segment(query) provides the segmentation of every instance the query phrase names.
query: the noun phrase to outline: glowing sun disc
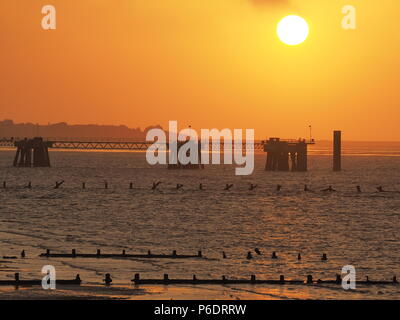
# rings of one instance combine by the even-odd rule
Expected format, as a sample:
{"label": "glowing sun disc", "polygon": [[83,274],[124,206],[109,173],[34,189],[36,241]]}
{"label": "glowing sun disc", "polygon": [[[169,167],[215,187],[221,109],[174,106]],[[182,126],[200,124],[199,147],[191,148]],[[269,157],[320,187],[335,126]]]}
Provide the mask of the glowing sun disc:
{"label": "glowing sun disc", "polygon": [[283,18],[278,24],[277,29],[277,33],[280,40],[284,43],[291,46],[298,45],[304,42],[307,38],[309,34],[309,28],[308,24],[305,19],[299,16],[295,15],[290,15]]}

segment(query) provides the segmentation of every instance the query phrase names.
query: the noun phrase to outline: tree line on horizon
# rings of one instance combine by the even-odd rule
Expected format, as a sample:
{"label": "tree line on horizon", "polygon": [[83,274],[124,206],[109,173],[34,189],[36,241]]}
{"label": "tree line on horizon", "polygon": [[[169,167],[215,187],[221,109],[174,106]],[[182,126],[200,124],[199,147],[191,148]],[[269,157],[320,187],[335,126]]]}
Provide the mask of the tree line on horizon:
{"label": "tree line on horizon", "polygon": [[11,138],[18,139],[38,137],[49,138],[108,138],[117,139],[121,138],[126,139],[145,140],[148,131],[154,128],[163,128],[158,125],[146,127],[143,131],[141,128],[130,128],[124,125],[109,125],[87,124],[71,125],[65,122],[43,125],[31,123],[16,123],[12,120],[7,119],[0,122],[0,138]]}

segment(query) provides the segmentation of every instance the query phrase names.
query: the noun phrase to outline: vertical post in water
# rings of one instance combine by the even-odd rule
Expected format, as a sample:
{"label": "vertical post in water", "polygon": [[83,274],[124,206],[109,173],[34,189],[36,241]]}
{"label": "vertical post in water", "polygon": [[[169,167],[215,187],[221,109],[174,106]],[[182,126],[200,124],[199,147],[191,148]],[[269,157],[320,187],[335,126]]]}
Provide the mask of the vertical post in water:
{"label": "vertical post in water", "polygon": [[334,131],[334,135],[333,152],[333,171],[341,171],[341,131]]}

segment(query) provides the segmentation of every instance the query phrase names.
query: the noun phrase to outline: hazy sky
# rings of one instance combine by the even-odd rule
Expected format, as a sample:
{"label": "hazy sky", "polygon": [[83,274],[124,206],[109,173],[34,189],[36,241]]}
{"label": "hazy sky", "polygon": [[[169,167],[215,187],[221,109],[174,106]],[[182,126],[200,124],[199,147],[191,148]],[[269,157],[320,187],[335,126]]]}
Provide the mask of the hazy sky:
{"label": "hazy sky", "polygon": [[[0,119],[9,118],[19,122],[55,122],[112,124],[144,127],[153,124],[167,125],[168,120],[177,120],[182,127],[191,125],[195,128],[255,128],[257,137],[278,136],[285,138],[295,138],[308,135],[308,124],[313,125],[313,135],[318,139],[330,138],[332,130],[341,128],[345,140],[400,140],[399,83],[400,31],[400,2],[391,0],[189,0],[1,0],[0,5]],[[276,36],[276,26],[280,19],[289,14],[299,14],[310,23],[310,36],[306,42],[296,47],[285,46]],[[41,28],[41,7],[47,4],[53,4],[57,10],[57,30],[45,31]],[[357,7],[357,30],[345,30],[341,28],[342,7],[348,4]]]}

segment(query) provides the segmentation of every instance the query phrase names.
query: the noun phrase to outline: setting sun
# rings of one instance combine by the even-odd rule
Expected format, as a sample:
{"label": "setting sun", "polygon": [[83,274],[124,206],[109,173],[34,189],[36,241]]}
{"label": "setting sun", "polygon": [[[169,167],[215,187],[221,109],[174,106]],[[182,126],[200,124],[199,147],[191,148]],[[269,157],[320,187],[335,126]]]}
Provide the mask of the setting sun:
{"label": "setting sun", "polygon": [[298,16],[294,15],[289,15],[282,19],[279,23],[277,27],[277,33],[280,40],[285,44],[294,46],[303,43],[307,39],[309,32],[309,27],[307,22],[302,18]]}

